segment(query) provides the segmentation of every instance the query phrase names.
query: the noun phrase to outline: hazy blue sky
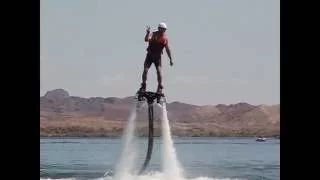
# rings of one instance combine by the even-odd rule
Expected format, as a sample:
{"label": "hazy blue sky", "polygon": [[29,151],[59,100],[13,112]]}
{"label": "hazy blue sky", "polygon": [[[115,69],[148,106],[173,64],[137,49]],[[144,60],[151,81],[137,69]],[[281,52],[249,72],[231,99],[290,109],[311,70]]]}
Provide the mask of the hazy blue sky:
{"label": "hazy blue sky", "polygon": [[[156,30],[158,23],[163,21],[167,23],[168,28],[167,32],[173,55],[174,66],[170,67],[166,52],[163,57],[164,91],[169,102],[176,101],[202,105],[223,103],[230,104],[241,102],[247,102],[253,104],[279,104],[280,72],[279,68],[280,52],[280,5],[279,0],[195,0],[174,1],[166,0],[161,1],[143,0],[136,1],[114,0],[41,0],[41,95],[50,90],[62,88],[68,91],[70,95],[86,97],[98,96],[103,97],[115,96],[120,97],[133,96],[136,92],[140,85],[147,44],[143,40],[145,33],[146,25],[150,25],[152,30]],[[148,90],[155,91],[157,86],[156,72],[153,65],[148,73]]]}

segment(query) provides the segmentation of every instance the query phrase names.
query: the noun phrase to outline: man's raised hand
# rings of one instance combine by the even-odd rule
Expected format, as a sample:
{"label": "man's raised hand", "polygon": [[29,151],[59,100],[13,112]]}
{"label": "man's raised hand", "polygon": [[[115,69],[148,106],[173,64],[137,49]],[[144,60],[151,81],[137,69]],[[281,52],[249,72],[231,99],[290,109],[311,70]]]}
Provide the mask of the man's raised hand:
{"label": "man's raised hand", "polygon": [[149,33],[150,33],[150,26],[147,26],[147,28],[146,32]]}

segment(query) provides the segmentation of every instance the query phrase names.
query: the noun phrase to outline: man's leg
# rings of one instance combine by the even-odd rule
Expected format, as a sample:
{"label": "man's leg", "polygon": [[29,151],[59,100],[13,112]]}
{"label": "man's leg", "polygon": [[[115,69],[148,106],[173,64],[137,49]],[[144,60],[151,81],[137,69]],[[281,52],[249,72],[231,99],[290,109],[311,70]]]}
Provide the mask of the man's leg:
{"label": "man's leg", "polygon": [[161,64],[162,66],[161,61],[161,57],[159,57],[156,61],[155,65],[156,67],[157,75],[158,85],[157,92],[162,92],[163,87],[162,82],[162,70],[161,66],[162,68]]}
{"label": "man's leg", "polygon": [[149,56],[147,54],[144,64],[144,69],[142,75],[142,81],[140,91],[145,91],[146,89],[146,84],[148,71],[152,63],[152,62]]}
{"label": "man's leg", "polygon": [[156,68],[157,72],[157,77],[158,83],[158,87],[157,91],[160,92],[161,92],[162,88],[163,90],[162,79],[162,75],[161,66],[159,66]]}

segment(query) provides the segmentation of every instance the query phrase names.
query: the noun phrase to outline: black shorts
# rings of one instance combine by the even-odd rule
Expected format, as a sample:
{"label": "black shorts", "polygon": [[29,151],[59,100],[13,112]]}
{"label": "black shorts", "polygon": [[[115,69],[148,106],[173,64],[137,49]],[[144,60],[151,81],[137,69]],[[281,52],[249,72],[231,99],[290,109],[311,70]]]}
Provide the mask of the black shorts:
{"label": "black shorts", "polygon": [[150,67],[152,64],[153,62],[156,67],[161,67],[162,63],[161,62],[161,53],[160,55],[156,55],[149,53],[147,53],[144,64],[145,69],[146,68],[150,68]]}

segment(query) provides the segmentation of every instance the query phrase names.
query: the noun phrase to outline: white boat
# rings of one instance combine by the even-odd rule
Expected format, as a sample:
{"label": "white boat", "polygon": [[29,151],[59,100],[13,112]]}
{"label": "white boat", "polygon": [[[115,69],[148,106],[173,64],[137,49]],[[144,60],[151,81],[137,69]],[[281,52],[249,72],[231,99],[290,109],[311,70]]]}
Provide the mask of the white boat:
{"label": "white boat", "polygon": [[267,138],[259,136],[256,140],[258,142],[263,142],[267,140]]}

